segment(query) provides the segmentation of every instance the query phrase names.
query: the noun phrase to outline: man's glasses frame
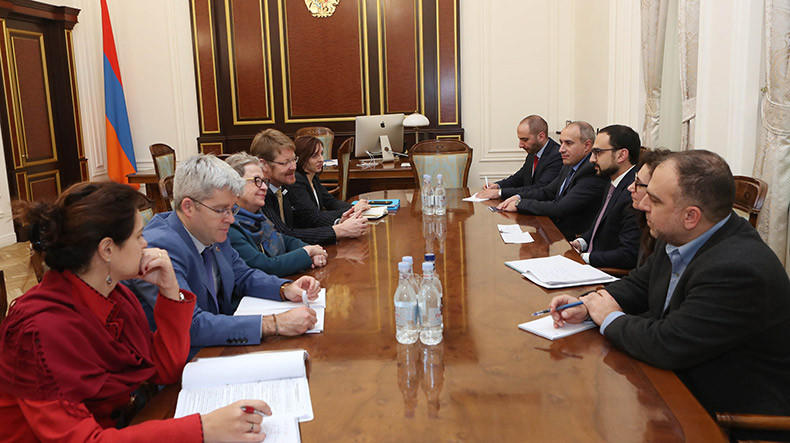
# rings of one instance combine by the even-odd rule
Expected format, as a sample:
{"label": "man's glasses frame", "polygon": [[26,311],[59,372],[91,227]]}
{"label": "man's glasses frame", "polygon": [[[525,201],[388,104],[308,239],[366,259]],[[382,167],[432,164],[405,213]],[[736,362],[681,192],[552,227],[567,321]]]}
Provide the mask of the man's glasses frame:
{"label": "man's glasses frame", "polygon": [[217,209],[207,205],[200,201],[191,197],[187,197],[204,207],[225,218],[232,215],[233,216],[237,215],[240,209],[239,205],[232,208]]}
{"label": "man's glasses frame", "polygon": [[268,162],[280,165],[281,166],[287,166],[292,163],[296,165],[299,159],[299,156],[295,156],[291,159],[287,160],[283,162],[272,160],[265,160]]}

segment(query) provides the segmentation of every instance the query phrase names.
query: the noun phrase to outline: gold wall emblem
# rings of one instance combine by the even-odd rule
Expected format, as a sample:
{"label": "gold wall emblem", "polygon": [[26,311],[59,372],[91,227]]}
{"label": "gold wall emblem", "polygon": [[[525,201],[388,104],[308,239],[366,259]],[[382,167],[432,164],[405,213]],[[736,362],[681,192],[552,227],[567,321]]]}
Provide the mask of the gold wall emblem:
{"label": "gold wall emblem", "polygon": [[305,4],[314,17],[330,17],[334,13],[337,6],[340,0],[305,0]]}

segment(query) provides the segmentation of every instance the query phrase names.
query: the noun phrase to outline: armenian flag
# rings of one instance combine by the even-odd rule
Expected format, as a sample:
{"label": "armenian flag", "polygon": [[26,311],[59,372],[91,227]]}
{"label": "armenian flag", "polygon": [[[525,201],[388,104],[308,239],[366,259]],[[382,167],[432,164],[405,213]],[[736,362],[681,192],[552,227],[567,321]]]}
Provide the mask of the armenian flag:
{"label": "armenian flag", "polygon": [[[122,183],[129,183],[126,174],[136,172],[136,163],[127,110],[110,18],[108,12],[106,0],[101,0],[102,29],[103,39],[103,61],[106,126],[107,172],[111,180]],[[137,189],[140,185],[134,185]]]}

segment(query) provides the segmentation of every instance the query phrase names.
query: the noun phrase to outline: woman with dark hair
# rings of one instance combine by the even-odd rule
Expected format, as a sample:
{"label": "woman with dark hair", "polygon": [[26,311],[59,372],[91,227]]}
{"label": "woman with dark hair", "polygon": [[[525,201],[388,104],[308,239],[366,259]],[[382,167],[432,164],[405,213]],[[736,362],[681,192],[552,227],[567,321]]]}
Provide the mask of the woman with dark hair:
{"label": "woman with dark hair", "polygon": [[309,135],[295,138],[295,153],[298,158],[295,183],[289,187],[293,193],[291,199],[295,207],[304,205],[322,211],[328,219],[343,221],[352,215],[358,215],[371,207],[364,199],[352,207],[350,203],[336,199],[321,183],[318,176],[323,168],[323,143],[318,139]]}
{"label": "woman with dark hair", "polygon": [[644,212],[640,210],[639,203],[647,194],[646,190],[655,167],[670,155],[672,151],[665,149],[657,149],[653,150],[647,149],[641,153],[638,165],[637,173],[634,180],[628,188],[631,193],[632,199],[632,205],[637,211],[637,222],[641,232],[640,245],[637,266],[641,266],[648,258],[652,254],[656,241],[650,234],[650,230],[647,225],[646,216]]}
{"label": "woman with dark hair", "polygon": [[[195,414],[179,419],[149,422],[124,428],[132,416],[144,382],[170,384],[179,382],[188,353],[190,342],[189,330],[195,303],[195,295],[180,290],[167,251],[149,248],[142,234],[143,223],[137,208],[141,194],[126,185],[107,182],[75,184],[68,189],[53,204],[15,202],[15,218],[31,227],[31,242],[36,253],[42,254],[50,268],[41,281],[14,302],[0,328],[0,441],[115,441],[161,439],[175,441],[214,441],[218,440],[261,441],[265,435],[259,434],[261,418],[258,414],[245,414],[239,406],[251,406],[271,413],[265,402],[247,400],[201,415]],[[157,286],[160,292],[154,313],[158,330],[152,333],[139,302],[132,292],[117,282],[131,278],[140,278]]]}

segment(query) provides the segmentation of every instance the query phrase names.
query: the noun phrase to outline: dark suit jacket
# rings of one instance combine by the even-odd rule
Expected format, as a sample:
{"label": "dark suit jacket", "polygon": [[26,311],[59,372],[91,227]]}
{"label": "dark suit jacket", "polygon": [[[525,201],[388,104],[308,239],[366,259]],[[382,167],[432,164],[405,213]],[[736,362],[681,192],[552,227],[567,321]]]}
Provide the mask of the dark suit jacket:
{"label": "dark suit jacket", "polygon": [[[315,211],[302,214],[303,217],[307,216],[312,218],[301,220],[298,226],[295,222],[291,200],[291,193],[287,186],[283,188],[289,191],[283,194],[283,210],[285,221],[280,218],[279,208],[276,195],[270,189],[267,193],[265,200],[265,205],[262,209],[263,214],[271,221],[279,232],[285,235],[298,238],[308,244],[319,244],[323,245],[334,244],[337,240],[335,233],[330,224],[326,224],[324,219],[320,217],[319,211]],[[310,227],[297,227],[299,226],[312,226]]]}
{"label": "dark suit jacket", "polygon": [[572,166],[563,166],[558,177],[545,187],[529,190],[521,194],[522,199],[517,208],[520,213],[548,216],[568,240],[572,240],[585,231],[593,224],[598,211],[601,205],[608,181],[595,175],[595,168],[589,161],[589,154],[584,160],[568,184],[563,190],[562,194],[558,195],[562,183],[572,170]]}
{"label": "dark suit jacket", "polygon": [[[174,211],[158,214],[146,225],[143,234],[149,246],[163,249],[168,252],[180,287],[194,293],[197,301],[190,331],[191,343],[190,358],[202,347],[208,346],[249,345],[259,344],[261,339],[261,316],[231,316],[242,296],[252,296],[280,301],[279,291],[282,284],[288,281],[248,267],[232,247],[228,239],[223,242],[214,244],[216,263],[222,286],[218,294],[214,294],[213,285],[207,281],[204,263],[189,234]],[[152,330],[156,329],[153,312],[158,291],[155,286],[141,280],[129,280],[125,283],[135,292],[147,316]]]}
{"label": "dark suit jacket", "polygon": [[[351,203],[344,202],[337,199],[329,193],[327,189],[322,185],[317,175],[312,179],[318,198],[317,202],[315,196],[311,187],[305,174],[298,171],[295,174],[296,179],[294,184],[288,186],[295,221],[298,227],[312,227],[310,226],[300,226],[300,220],[308,220],[319,219],[324,221],[324,225],[332,225],[336,219],[340,218],[344,212],[352,207]],[[309,214],[313,212],[318,214]]]}
{"label": "dark suit jacket", "polygon": [[[641,232],[637,224],[635,211],[632,206],[631,193],[626,189],[634,180],[636,169],[635,167],[628,171],[615,189],[609,203],[604,212],[593,243],[594,248],[589,257],[591,265],[597,267],[611,267],[629,269],[636,267]],[[588,230],[582,236],[589,247],[595,222],[601,213],[599,209]],[[609,189],[607,184],[601,206],[602,207]]]}
{"label": "dark suit jacket", "polygon": [[539,161],[533,178],[532,173],[532,169],[534,162],[535,154],[529,154],[520,170],[509,177],[497,182],[501,190],[501,198],[506,199],[516,194],[520,194],[528,190],[546,186],[552,182],[558,175],[563,165],[561,156],[559,152],[559,144],[549,137],[548,143]]}
{"label": "dark suit jacket", "polygon": [[672,267],[663,242],[659,241],[647,262],[622,279],[605,286],[627,314],[612,321],[605,330],[606,337],[632,356],[657,367],[675,371],[701,403],[709,411],[790,415],[790,282],[784,269],[774,253],[763,241],[747,221],[731,212],[731,218],[699,249],[678,281],[667,311],[663,311]]}

